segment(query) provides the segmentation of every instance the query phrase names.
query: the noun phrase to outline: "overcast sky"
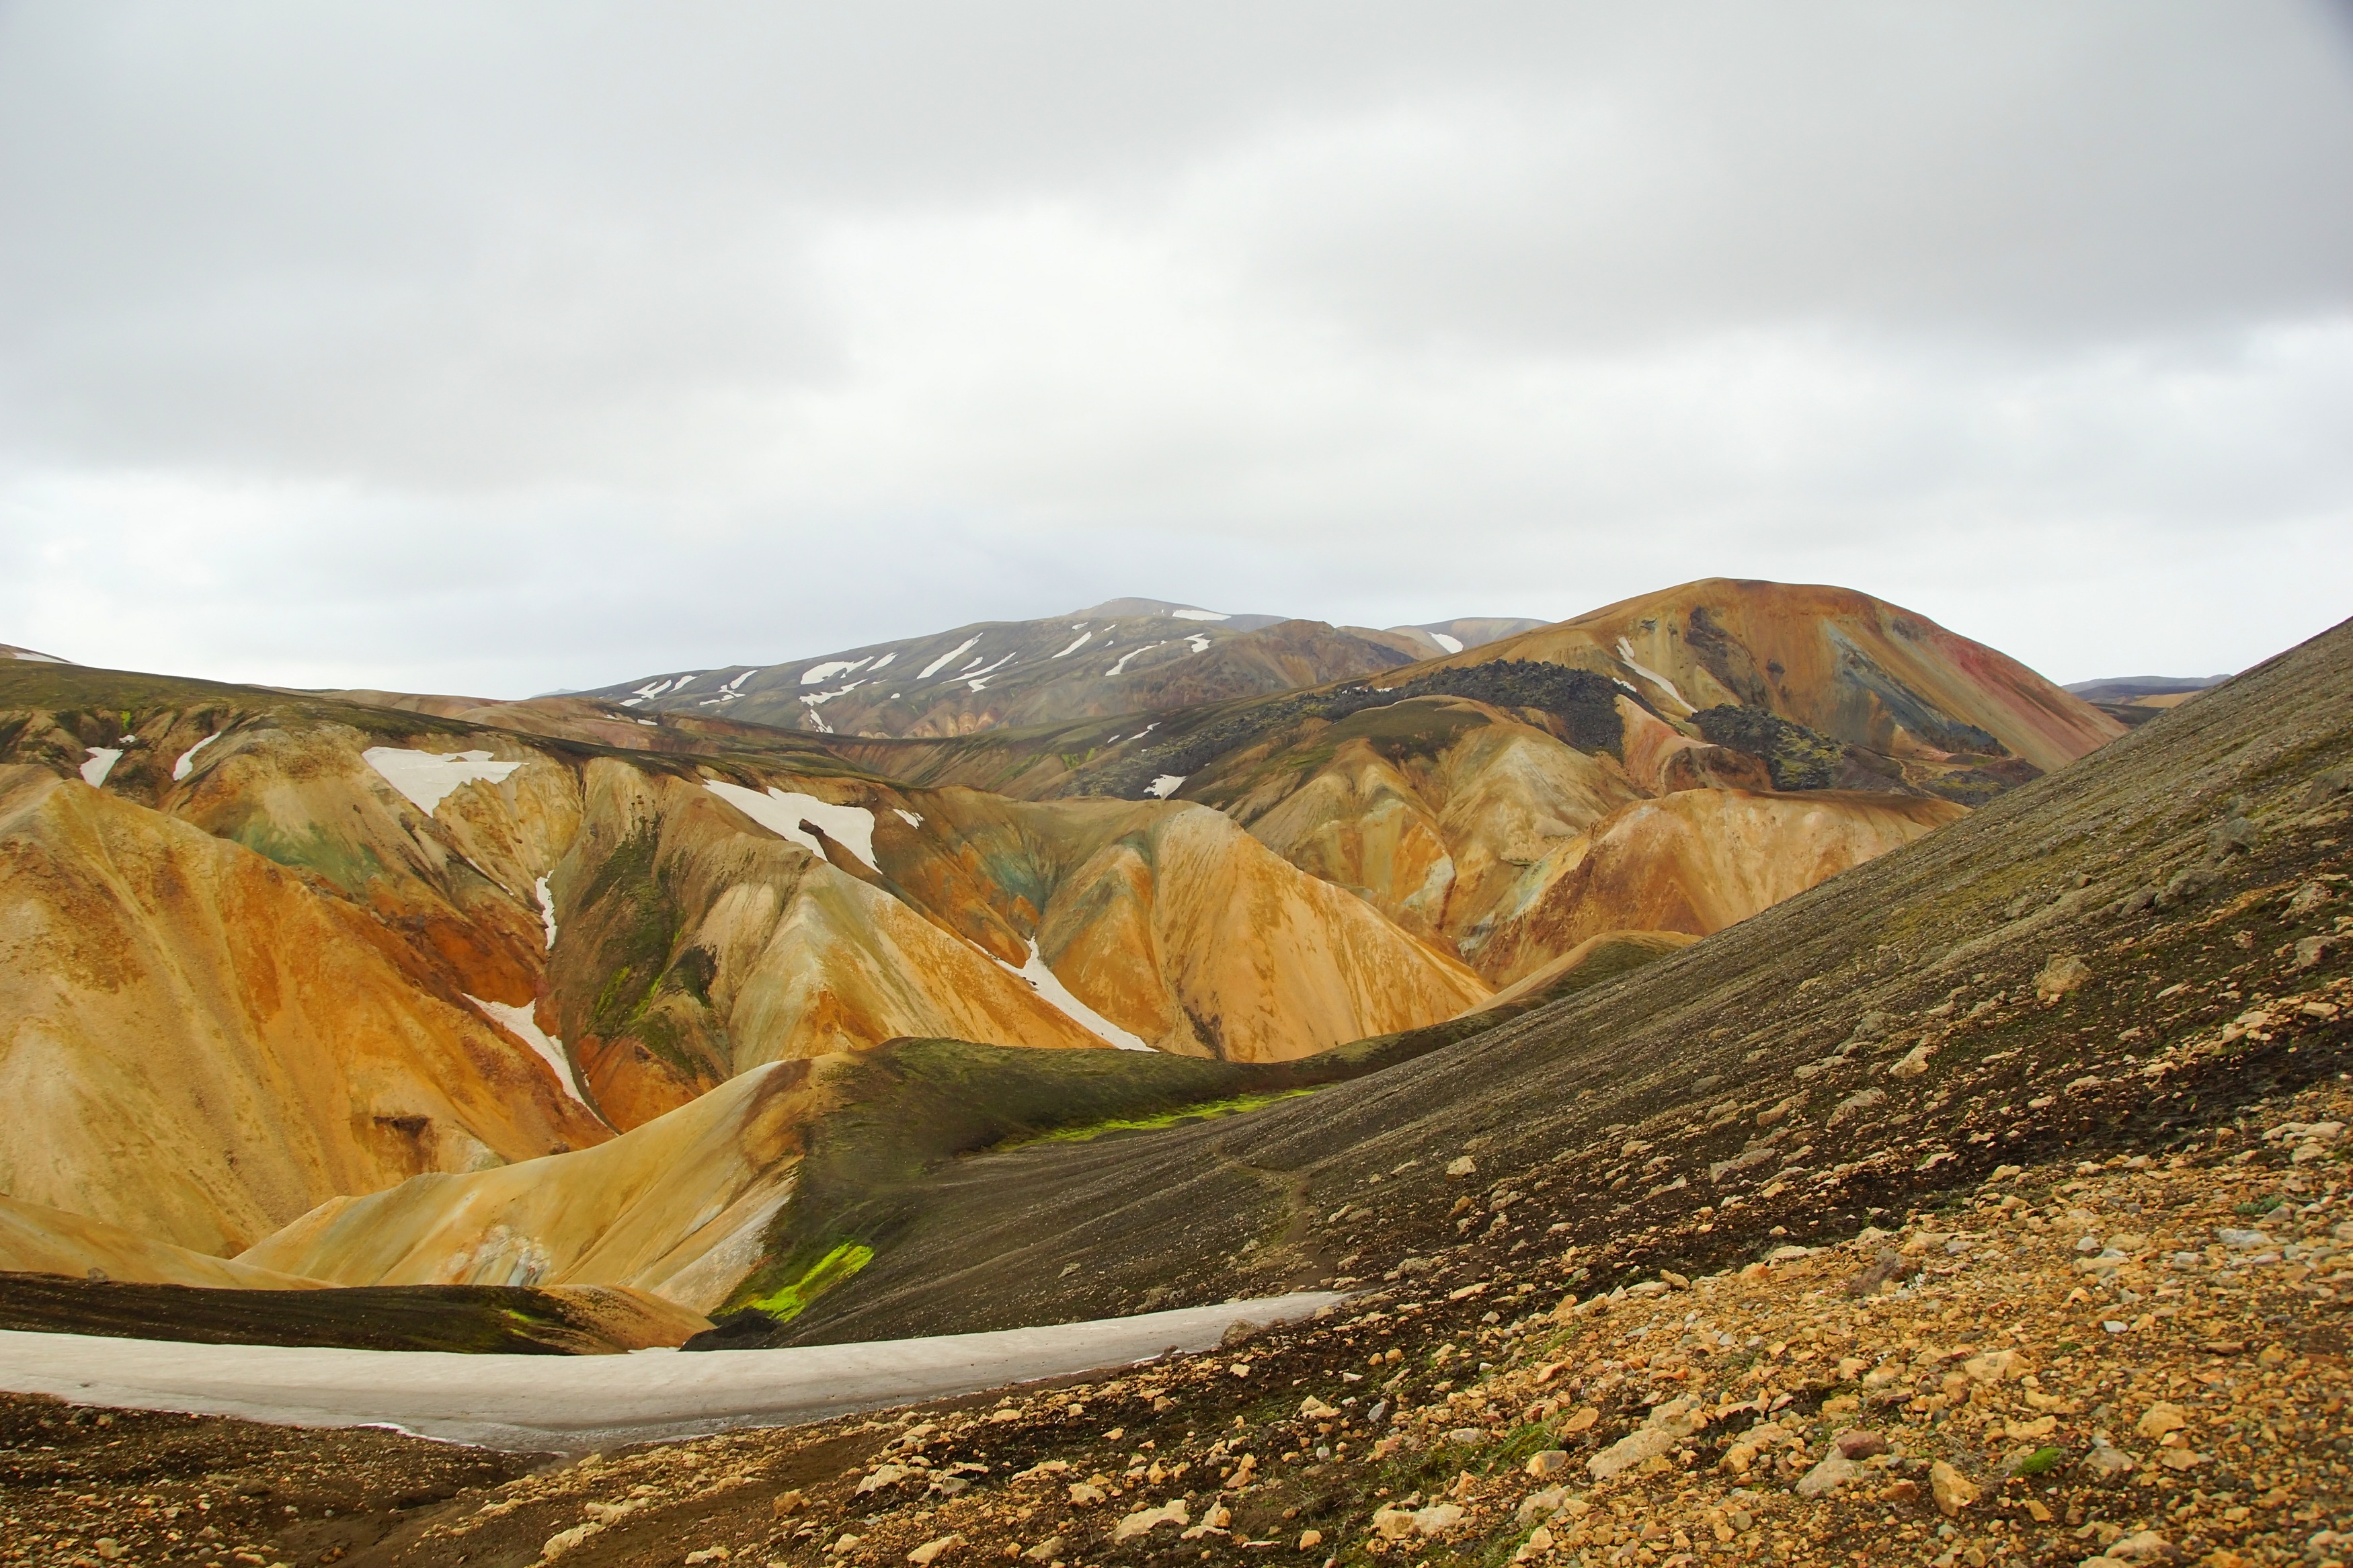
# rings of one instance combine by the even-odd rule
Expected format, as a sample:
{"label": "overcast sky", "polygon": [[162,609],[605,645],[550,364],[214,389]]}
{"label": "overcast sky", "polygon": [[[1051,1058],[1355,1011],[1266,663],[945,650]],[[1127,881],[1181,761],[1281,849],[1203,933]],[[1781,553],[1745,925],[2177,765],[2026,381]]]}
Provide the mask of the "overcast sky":
{"label": "overcast sky", "polygon": [[1375,626],[1482,613],[1556,617],[1704,574],[1840,582],[1901,602],[2065,679],[2239,668],[2353,613],[2353,11],[2310,3],[1709,5],[1068,4],[158,4],[0,0],[0,637],[86,662],[243,679],[518,695],[681,668],[770,660],[1131,594]]}

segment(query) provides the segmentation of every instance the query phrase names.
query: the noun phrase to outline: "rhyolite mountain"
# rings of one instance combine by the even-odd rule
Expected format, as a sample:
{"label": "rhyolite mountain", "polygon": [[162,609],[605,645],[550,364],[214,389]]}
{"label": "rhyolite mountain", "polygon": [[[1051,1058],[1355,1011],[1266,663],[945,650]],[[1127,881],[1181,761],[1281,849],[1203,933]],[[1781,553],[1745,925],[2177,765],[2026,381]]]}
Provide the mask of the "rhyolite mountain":
{"label": "rhyolite mountain", "polygon": [[712,714],[824,733],[865,736],[945,736],[997,727],[1179,707],[1312,686],[1472,647],[1542,625],[1522,617],[1474,617],[1377,630],[1261,615],[1234,615],[1148,599],[1124,598],[1039,621],[976,623],[925,637],[885,642],[774,664],[669,672],[584,693],[638,711]]}
{"label": "rhyolite mountain", "polygon": [[[1357,1043],[1460,1031],[1678,950],[1932,831],[2118,734],[2121,727],[2003,657],[1901,608],[1842,590],[1712,580],[1535,630],[1456,623],[1438,658],[1361,638],[1371,668],[1303,685],[1332,627],[1202,622],[1154,605],[1098,607],[1118,641],[1157,617],[1209,645],[1147,666],[1168,707],[907,739],[810,731],[797,665],[784,728],[746,719],[749,701],[662,707],[582,693],[515,703],[391,693],[297,694],[19,659],[0,668],[0,1083],[25,1113],[0,1126],[0,1260],[106,1255],[191,1284],[218,1278],[163,1247],[300,1282],[626,1286],[706,1311],[827,1264],[806,1256],[795,1194],[851,1192],[874,1173],[816,1131],[881,1092],[860,1065],[892,1042],[927,1037],[1076,1056],[1027,1089],[1026,1126],[1332,1081],[1396,1058]],[[924,669],[976,632],[917,640]],[[1253,670],[1236,697],[1201,669]]]}

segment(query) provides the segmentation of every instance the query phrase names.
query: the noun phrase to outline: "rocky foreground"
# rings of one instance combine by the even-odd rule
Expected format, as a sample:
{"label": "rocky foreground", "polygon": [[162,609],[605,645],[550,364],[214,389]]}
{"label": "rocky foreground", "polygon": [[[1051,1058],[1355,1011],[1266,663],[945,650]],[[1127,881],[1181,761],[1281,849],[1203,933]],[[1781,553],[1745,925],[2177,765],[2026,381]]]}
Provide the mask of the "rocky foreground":
{"label": "rocky foreground", "polygon": [[[2353,1554],[2345,1309],[2353,1297],[2353,1226],[2344,1191],[2353,1095],[2341,1077],[2211,1131],[2178,1153],[2017,1170],[1833,1247],[1778,1246],[1758,1261],[1694,1280],[1669,1271],[1583,1301],[1560,1286],[1581,1256],[1501,1268],[1472,1247],[1422,1261],[1316,1321],[1092,1380],[825,1424],[556,1459],[490,1454],[367,1432],[309,1432],[11,1400],[5,1409],[5,1561],[53,1563],[786,1563],[803,1568],[997,1562],[1080,1565],[1245,1560],[1322,1563],[2332,1563]],[[2353,1003],[2341,981],[2308,1007]]]}

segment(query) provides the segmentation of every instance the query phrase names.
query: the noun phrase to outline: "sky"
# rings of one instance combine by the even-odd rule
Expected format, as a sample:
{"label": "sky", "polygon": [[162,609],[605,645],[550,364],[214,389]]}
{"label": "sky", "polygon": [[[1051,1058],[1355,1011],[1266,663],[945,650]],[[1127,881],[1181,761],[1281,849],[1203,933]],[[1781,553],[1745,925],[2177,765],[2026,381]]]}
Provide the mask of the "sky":
{"label": "sky", "polygon": [[81,662],[231,679],[518,696],[681,668],[781,660],[979,620],[1040,616],[1128,595],[1377,626],[1477,614],[1556,618],[1703,575],[1842,583],[1898,602],[2064,679],[2239,669],[2353,613],[2353,7],[2279,0],[1716,4],[1028,4],[169,3],[0,0],[0,638]]}

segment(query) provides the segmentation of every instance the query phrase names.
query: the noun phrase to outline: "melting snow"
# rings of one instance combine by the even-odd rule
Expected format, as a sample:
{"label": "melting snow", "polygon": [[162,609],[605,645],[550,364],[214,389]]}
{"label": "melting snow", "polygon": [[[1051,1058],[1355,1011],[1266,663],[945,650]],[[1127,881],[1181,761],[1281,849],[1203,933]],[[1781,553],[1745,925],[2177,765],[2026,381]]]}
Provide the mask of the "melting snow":
{"label": "melting snow", "polygon": [[757,671],[753,668],[746,668],[723,685],[723,690],[732,693],[739,692],[742,682]]}
{"label": "melting snow", "polygon": [[199,740],[176,760],[172,770],[172,777],[174,782],[186,780],[193,769],[193,760],[197,752],[218,738],[216,733]]}
{"label": "melting snow", "polygon": [[1182,608],[1171,612],[1174,618],[1199,621],[1219,622],[1231,618],[1226,614],[1194,608]]}
{"label": "melting snow", "polygon": [[983,634],[977,634],[940,656],[923,668],[918,676],[920,679],[929,679],[952,660],[965,653],[980,640]]}
{"label": "melting snow", "polygon": [[[977,691],[981,689],[986,679],[996,671],[1018,657],[1018,653],[1010,652],[985,668],[978,670],[976,676],[967,682],[971,690]],[[959,672],[960,678],[971,670],[971,666],[966,666],[966,671]],[[977,664],[980,660],[975,659],[973,663]]]}
{"label": "melting snow", "polygon": [[1210,640],[1205,635],[1196,634],[1188,639],[1192,652],[1196,654],[1206,651],[1210,646]]}
{"label": "melting snow", "polygon": [[1050,657],[1058,659],[1078,650],[1092,639],[1092,633],[1083,632],[1062,650]]}
{"label": "melting snow", "polygon": [[1110,1022],[1072,994],[1044,962],[1033,939],[1029,944],[1029,960],[1018,969],[1000,959],[991,958],[1008,972],[1026,980],[1041,998],[1082,1027],[1119,1049],[1146,1051],[1154,1048],[1135,1035]]}
{"label": "melting snow", "polygon": [[806,686],[818,684],[839,675],[856,671],[866,660],[834,660],[812,666],[802,673],[799,683]]}
{"label": "melting snow", "polygon": [[920,826],[924,819],[920,814],[908,811],[902,808],[893,808],[895,814],[902,819],[911,826]]}
{"label": "melting snow", "polygon": [[559,1040],[545,1035],[537,1026],[533,1008],[490,1002],[461,993],[478,1009],[517,1037],[547,1063],[566,1092],[580,1104],[588,1105]]}
{"label": "melting snow", "polygon": [[1142,653],[1162,645],[1158,641],[1133,648],[1124,653],[1106,673],[1106,679],[1119,676],[1129,661]]}
{"label": "melting snow", "polygon": [[822,844],[800,826],[803,820],[811,821],[871,869],[881,872],[872,850],[873,812],[864,807],[833,804],[805,794],[785,792],[771,785],[764,795],[739,785],[710,779],[705,787],[729,802],[764,827],[824,858]]}
{"label": "melting snow", "polygon": [[429,816],[442,799],[464,784],[480,780],[501,783],[522,763],[492,760],[489,751],[470,750],[452,755],[376,746],[362,752],[363,758],[398,792]]}
{"label": "melting snow", "polygon": [[638,700],[648,700],[661,693],[668,689],[670,683],[667,679],[659,679],[637,689],[633,689],[633,696]]}
{"label": "melting snow", "polygon": [[121,749],[90,747],[88,758],[79,771],[87,783],[95,787],[102,785],[111,768],[124,753]]}
{"label": "melting snow", "polygon": [[680,678],[671,689],[670,694],[674,695],[682,691],[696,679],[700,679],[701,671]]}
{"label": "melting snow", "polygon": [[802,695],[799,700],[813,709],[833,699],[845,694],[864,683],[862,677],[834,690]]}
{"label": "melting snow", "polygon": [[1145,794],[1165,800],[1182,785],[1189,775],[1163,774],[1158,776],[1146,787]]}
{"label": "melting snow", "polygon": [[1449,634],[1434,632],[1429,634],[1433,641],[1449,654],[1457,654],[1463,651],[1463,645],[1461,640]]}
{"label": "melting snow", "polygon": [[555,944],[558,929],[548,878],[543,875],[537,879],[534,885],[535,895],[543,914],[547,949],[551,952]]}
{"label": "melting snow", "polygon": [[1687,711],[1696,711],[1693,705],[1683,698],[1673,683],[1662,675],[1643,666],[1635,660],[1629,640],[1622,637],[1617,641],[1617,648],[1621,659],[1629,668],[1662,689],[1672,700],[1685,708]]}
{"label": "melting snow", "polygon": [[60,658],[23,648],[16,648],[11,655],[16,660],[66,665],[71,661]]}
{"label": "melting snow", "polygon": [[877,672],[888,666],[895,659],[897,650],[893,649],[883,654],[872,663],[872,671]]}

